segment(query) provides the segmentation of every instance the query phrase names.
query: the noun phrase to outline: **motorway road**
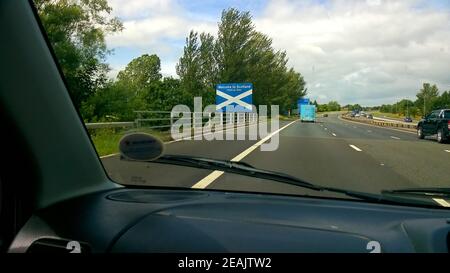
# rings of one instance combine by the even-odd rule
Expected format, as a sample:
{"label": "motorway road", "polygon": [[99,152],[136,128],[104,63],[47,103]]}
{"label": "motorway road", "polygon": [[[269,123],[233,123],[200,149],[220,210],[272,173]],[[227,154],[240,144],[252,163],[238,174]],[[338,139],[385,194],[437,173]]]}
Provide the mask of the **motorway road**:
{"label": "motorway road", "polygon": [[[432,138],[420,140],[413,133],[352,122],[340,119],[336,113],[326,118],[318,118],[317,123],[309,123],[281,121],[280,128],[287,126],[279,132],[279,146],[276,151],[264,152],[259,147],[250,152],[247,149],[259,141],[242,140],[226,141],[187,140],[166,144],[166,154],[182,154],[229,160],[239,155],[244,156],[241,160],[259,168],[283,172],[319,185],[376,193],[383,189],[396,189],[408,187],[450,187],[450,144],[439,144]],[[156,186],[185,187],[243,191],[345,197],[338,194],[321,193],[273,181],[260,179],[208,170],[153,163],[144,163],[121,161],[117,155],[101,158],[109,175],[113,180],[125,184]]]}

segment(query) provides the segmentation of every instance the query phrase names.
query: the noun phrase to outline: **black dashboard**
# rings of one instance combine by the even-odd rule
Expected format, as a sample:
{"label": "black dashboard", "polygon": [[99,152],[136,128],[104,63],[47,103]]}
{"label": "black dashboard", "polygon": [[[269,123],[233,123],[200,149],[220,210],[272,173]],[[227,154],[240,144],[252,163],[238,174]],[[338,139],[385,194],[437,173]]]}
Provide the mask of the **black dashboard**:
{"label": "black dashboard", "polygon": [[449,252],[450,211],[442,209],[435,209],[377,204],[346,200],[285,196],[265,194],[235,193],[216,191],[153,189],[126,189],[122,188],[100,192],[68,200],[39,211],[33,215],[18,234],[10,247],[9,252],[43,252],[64,250],[68,241],[80,241],[83,250],[95,253],[125,253],[242,252],[352,252],[367,253],[376,250],[383,252]]}

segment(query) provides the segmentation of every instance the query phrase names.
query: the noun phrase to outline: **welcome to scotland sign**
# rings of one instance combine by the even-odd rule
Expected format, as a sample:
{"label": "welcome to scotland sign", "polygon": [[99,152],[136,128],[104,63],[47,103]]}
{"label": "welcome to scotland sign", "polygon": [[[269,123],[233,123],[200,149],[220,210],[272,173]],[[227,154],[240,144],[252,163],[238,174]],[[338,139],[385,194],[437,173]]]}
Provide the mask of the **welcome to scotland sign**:
{"label": "welcome to scotland sign", "polygon": [[[252,112],[252,101],[253,83],[224,83],[216,85],[216,111],[239,112]],[[234,106],[232,107],[226,107],[228,106]]]}

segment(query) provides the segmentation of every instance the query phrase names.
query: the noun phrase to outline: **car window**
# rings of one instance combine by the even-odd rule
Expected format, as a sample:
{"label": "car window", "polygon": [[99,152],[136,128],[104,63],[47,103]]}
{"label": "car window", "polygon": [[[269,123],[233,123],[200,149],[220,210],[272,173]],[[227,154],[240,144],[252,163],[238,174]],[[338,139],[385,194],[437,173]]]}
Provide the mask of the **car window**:
{"label": "car window", "polygon": [[[324,195],[317,188],[281,183],[273,178],[280,174],[319,186],[377,194],[390,190],[423,187],[441,189],[450,187],[448,135],[436,133],[432,127],[422,125],[422,116],[436,117],[441,110],[450,108],[450,93],[448,73],[450,61],[450,5],[445,1],[231,1],[225,0],[217,1],[53,0],[34,0],[38,14],[64,74],[74,105],[78,109],[107,173],[112,180],[123,185],[242,191],[315,196]],[[121,140],[125,146],[132,143],[123,137],[137,133],[150,135],[165,145],[152,150],[163,152],[158,159],[136,162],[119,150]]]}
{"label": "car window", "polygon": [[443,118],[450,119],[450,111],[444,111],[443,114]]}

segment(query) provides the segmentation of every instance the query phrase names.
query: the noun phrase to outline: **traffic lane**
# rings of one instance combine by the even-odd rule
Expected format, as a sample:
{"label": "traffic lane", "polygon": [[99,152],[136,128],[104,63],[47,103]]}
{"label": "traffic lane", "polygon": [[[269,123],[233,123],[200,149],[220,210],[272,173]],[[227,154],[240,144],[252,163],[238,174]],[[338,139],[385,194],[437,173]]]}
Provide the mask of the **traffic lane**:
{"label": "traffic lane", "polygon": [[[338,137],[344,137],[348,142],[352,142],[358,149],[372,157],[381,164],[387,168],[391,168],[392,170],[416,184],[422,187],[450,187],[450,177],[448,171],[448,163],[450,159],[450,155],[447,151],[447,145],[443,145],[438,143],[433,139],[420,140],[413,134],[405,132],[399,132],[385,128],[376,127],[368,125],[364,125],[353,128],[352,123],[345,120],[330,119],[327,125],[332,132],[336,131]],[[374,137],[364,137],[366,128],[366,132]]]}
{"label": "traffic lane", "polygon": [[[119,155],[103,158],[101,160],[108,175],[112,180],[122,184],[149,186],[191,187],[200,180],[209,174],[212,171],[201,169],[184,167],[180,166],[155,163],[132,162],[121,160]],[[216,140],[212,141],[202,140],[186,140],[170,143],[165,145],[165,154],[187,155],[201,157],[229,160],[233,158],[257,142],[259,140],[248,140],[248,135],[249,131],[247,127],[246,132],[246,140]],[[289,122],[282,121],[279,126],[283,126]],[[270,128],[270,121],[268,125]]]}
{"label": "traffic lane", "polygon": [[[165,154],[186,155],[200,157],[204,157],[217,159],[230,160],[243,151],[250,147],[261,139],[258,131],[258,136],[256,140],[250,140],[250,127],[246,126],[245,129],[245,135],[242,140],[237,140],[237,136],[238,132],[237,129],[227,129],[222,132],[222,140],[207,140],[203,138],[202,140],[184,140],[165,144]],[[226,134],[231,132],[235,134],[232,140],[227,140]],[[279,121],[279,127],[285,126],[290,121]],[[268,131],[271,131],[271,122],[269,121],[266,126]],[[278,128],[274,128],[275,131]]]}
{"label": "traffic lane", "polygon": [[[121,184],[127,184],[149,186],[190,187],[207,175],[211,172],[208,170],[156,163],[149,163],[121,160],[119,155],[101,159],[107,173],[111,179]],[[243,140],[239,141],[225,141],[187,140],[178,142],[171,143],[166,146],[166,154],[188,155],[199,157],[205,157],[223,159],[229,160],[242,151],[253,145],[256,141]]]}
{"label": "traffic lane", "polygon": [[[346,121],[338,119],[337,116],[331,116],[328,118],[318,118],[316,123],[302,123],[302,131],[296,131],[292,136],[299,136],[306,137],[304,136],[321,137],[327,137],[332,136],[336,138],[352,139],[356,138],[367,139],[379,139],[383,140],[387,139],[390,140],[394,137],[397,139],[407,139],[420,141],[413,134],[401,132],[398,132],[382,128],[371,128],[371,126],[359,126],[359,124],[353,124]],[[326,133],[322,135],[317,133],[319,129]],[[289,134],[290,131],[286,131],[285,134]],[[304,129],[311,129],[314,131],[308,130]],[[399,135],[395,134],[399,133]]]}
{"label": "traffic lane", "polygon": [[[276,151],[264,152],[257,150],[247,156],[243,161],[259,168],[282,172],[319,185],[374,193],[378,193],[384,189],[396,189],[418,186],[393,170],[384,166],[368,154],[354,150],[346,140],[334,138],[316,124],[301,123],[297,122],[280,133],[280,147]],[[251,188],[252,181],[245,177],[237,177],[232,182],[228,177],[228,173],[214,181],[208,188],[218,189]],[[290,191],[292,187],[288,189],[276,182],[271,182],[270,186],[266,183],[264,187],[274,191]],[[258,191],[257,185],[253,183],[254,191]]]}
{"label": "traffic lane", "polygon": [[[418,139],[416,131],[405,131],[398,129],[387,127],[383,127],[342,119],[338,117],[333,118],[327,121],[329,122],[319,121],[331,128],[331,130],[340,130],[345,133],[340,136],[351,138],[366,136],[366,138],[384,139],[388,138],[396,140],[405,140],[423,142],[439,144],[437,147],[442,147],[447,148],[449,147],[437,142],[436,135],[425,136],[425,139]],[[333,125],[342,125],[341,127],[337,126],[332,128]]]}
{"label": "traffic lane", "polygon": [[421,187],[450,187],[450,170],[449,172],[450,153],[445,151],[446,146],[432,141],[384,140],[376,140],[368,141],[360,139],[354,139],[353,142],[365,153],[383,164],[385,168],[391,169]]}
{"label": "traffic lane", "polygon": [[329,117],[331,118],[323,122],[323,125],[336,134],[337,137],[348,138],[378,139],[382,140],[387,139],[403,140],[418,141],[423,141],[416,137],[416,135],[410,132],[404,132],[387,128],[378,127],[356,122],[352,122],[335,117]]}
{"label": "traffic lane", "polygon": [[[343,120],[337,120],[335,118],[324,124],[328,127],[330,132],[337,132],[337,136],[345,138],[349,142],[351,142],[363,152],[369,155],[382,164],[387,168],[391,168],[392,170],[416,184],[422,187],[450,187],[450,177],[448,171],[448,163],[450,159],[450,155],[447,151],[448,144],[444,145],[437,143],[433,138],[424,140],[420,140],[413,134],[405,132],[399,132],[385,128],[376,127],[368,125],[357,126],[354,128],[353,123]],[[369,134],[374,136],[371,138],[363,136]]]}
{"label": "traffic lane", "polygon": [[282,137],[289,136],[293,137],[312,138],[318,139],[323,138],[327,138],[327,140],[330,136],[330,132],[326,130],[324,128],[322,123],[318,122],[314,123],[310,122],[296,122],[296,123],[285,129],[280,135],[280,143],[284,143],[282,141]]}

